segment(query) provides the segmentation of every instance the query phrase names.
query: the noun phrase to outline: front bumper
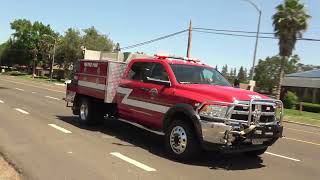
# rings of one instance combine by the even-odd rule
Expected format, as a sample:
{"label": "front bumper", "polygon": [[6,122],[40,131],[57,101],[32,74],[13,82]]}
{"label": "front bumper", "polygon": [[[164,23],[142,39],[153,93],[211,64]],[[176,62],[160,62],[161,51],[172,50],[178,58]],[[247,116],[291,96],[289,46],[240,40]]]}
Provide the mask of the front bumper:
{"label": "front bumper", "polygon": [[210,150],[218,150],[231,152],[235,151],[239,152],[244,151],[248,151],[257,149],[261,149],[265,147],[270,146],[279,138],[282,137],[283,127],[279,124],[273,124],[261,126],[257,125],[250,128],[252,128],[250,132],[240,131],[235,131],[233,126],[227,125],[223,123],[215,122],[211,122],[200,120],[201,127],[202,133],[202,138],[203,144],[205,149]]}
{"label": "front bumper", "polygon": [[[278,119],[275,115],[273,122],[264,123],[260,122],[259,118],[255,118],[255,114],[260,113],[250,109],[254,104],[253,100],[247,105],[249,108],[248,114],[249,120],[240,120],[228,118],[215,118],[211,119],[200,117],[200,121],[202,140],[205,149],[212,150],[221,150],[231,152],[237,151],[235,152],[249,151],[257,149],[261,149],[269,146],[273,144],[278,138],[282,137],[283,128],[282,123],[282,119],[283,113],[281,110],[281,115]],[[280,103],[280,108],[282,111],[282,103]],[[232,108],[230,112],[232,115]],[[261,104],[261,101],[257,102]],[[265,102],[267,100],[262,100]]]}

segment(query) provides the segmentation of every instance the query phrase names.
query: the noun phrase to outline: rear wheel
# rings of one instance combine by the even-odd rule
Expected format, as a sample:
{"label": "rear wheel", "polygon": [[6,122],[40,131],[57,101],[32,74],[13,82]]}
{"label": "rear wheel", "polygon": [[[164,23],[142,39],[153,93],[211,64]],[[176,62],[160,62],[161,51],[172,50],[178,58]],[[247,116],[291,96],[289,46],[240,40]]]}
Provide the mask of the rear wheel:
{"label": "rear wheel", "polygon": [[87,125],[92,124],[94,122],[93,113],[93,109],[92,102],[87,98],[81,98],[80,101],[79,116],[79,120],[80,124]]}
{"label": "rear wheel", "polygon": [[196,138],[194,130],[191,125],[187,122],[180,120],[174,120],[167,130],[165,136],[165,141],[166,149],[169,155],[173,158],[179,160],[189,160],[194,158],[198,155],[199,151],[199,144],[197,138]]}
{"label": "rear wheel", "polygon": [[248,156],[254,157],[264,154],[262,153],[266,153],[264,152],[268,149],[266,148],[261,149],[252,151],[248,151],[244,153]]}

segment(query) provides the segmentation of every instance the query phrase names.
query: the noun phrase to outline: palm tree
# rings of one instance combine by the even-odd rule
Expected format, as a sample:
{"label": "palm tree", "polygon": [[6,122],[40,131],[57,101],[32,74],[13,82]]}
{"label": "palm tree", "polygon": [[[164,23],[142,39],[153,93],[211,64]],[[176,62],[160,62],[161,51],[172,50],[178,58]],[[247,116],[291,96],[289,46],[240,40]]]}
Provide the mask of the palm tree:
{"label": "palm tree", "polygon": [[280,70],[275,89],[275,94],[277,99],[280,99],[281,88],[281,84],[283,79],[284,73],[284,67],[287,62],[288,58],[292,55],[293,50],[294,50],[297,39],[302,37],[302,33],[307,29],[308,24],[308,20],[311,16],[308,15],[304,6],[299,0],[284,0],[284,3],[277,6],[276,9],[276,13],[272,16],[275,35],[279,40],[279,54],[281,57]]}

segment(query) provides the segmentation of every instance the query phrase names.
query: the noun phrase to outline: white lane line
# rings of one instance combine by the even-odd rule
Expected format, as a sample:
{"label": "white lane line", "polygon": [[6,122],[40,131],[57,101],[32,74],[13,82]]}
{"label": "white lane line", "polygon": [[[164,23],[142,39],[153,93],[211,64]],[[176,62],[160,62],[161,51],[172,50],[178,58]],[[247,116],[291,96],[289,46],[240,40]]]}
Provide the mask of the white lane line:
{"label": "white lane line", "polygon": [[301,160],[289,157],[281,155],[276,154],[269,152],[265,152],[265,154],[266,154],[278,157],[290,160],[298,162],[302,161]]}
{"label": "white lane line", "polygon": [[24,89],[16,88],[15,89],[20,91],[24,91]]}
{"label": "white lane line", "polygon": [[301,130],[293,128],[289,128],[285,127],[285,129],[296,131],[306,133],[318,135],[320,135],[320,133],[313,132],[309,131]]}
{"label": "white lane line", "polygon": [[44,96],[47,98],[57,100],[59,101],[61,99],[53,97],[49,96]]}
{"label": "white lane line", "polygon": [[299,142],[303,143],[310,144],[318,146],[320,146],[320,144],[318,143],[307,141],[297,139],[285,137],[282,137],[282,139],[285,139]]}
{"label": "white lane line", "polygon": [[15,110],[24,114],[28,114],[30,113],[19,108],[15,108]]}
{"label": "white lane line", "polygon": [[47,124],[50,126],[65,133],[72,133],[72,132],[68,130],[58,126],[54,124]]}
{"label": "white lane line", "polygon": [[149,172],[154,171],[156,171],[156,169],[150,167],[137,161],[125,156],[118,152],[114,152],[110,153],[110,154],[123,160],[140,168],[144,170]]}
{"label": "white lane line", "polygon": [[2,79],[3,81],[12,82],[10,83],[20,84],[32,87],[43,89],[55,92],[64,93],[66,92],[64,91],[60,91],[46,88],[42,87],[29,84],[25,84],[25,83],[18,82],[7,80]]}
{"label": "white lane line", "polygon": [[0,100],[0,103],[4,103],[4,101]]}

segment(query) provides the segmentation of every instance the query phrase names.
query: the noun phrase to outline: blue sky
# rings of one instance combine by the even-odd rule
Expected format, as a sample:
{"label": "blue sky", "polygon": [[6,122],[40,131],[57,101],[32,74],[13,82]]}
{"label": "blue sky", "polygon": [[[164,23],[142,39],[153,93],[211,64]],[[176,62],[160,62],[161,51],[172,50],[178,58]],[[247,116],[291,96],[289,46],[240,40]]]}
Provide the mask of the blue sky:
{"label": "blue sky", "polygon": [[[119,42],[122,47],[151,39],[187,28],[190,18],[194,27],[199,27],[221,29],[228,29],[252,31],[256,30],[258,16],[256,10],[249,4],[241,0],[163,0],[115,0],[111,1],[99,0],[84,1],[80,0],[75,1],[57,0],[53,1],[35,0],[22,1],[16,0],[7,0],[1,3],[0,10],[0,42],[6,41],[12,32],[9,23],[15,19],[24,18],[29,19],[33,21],[37,20],[50,25],[58,32],[62,34],[66,29],[70,27],[82,29],[94,26],[102,33],[106,34],[115,42]],[[201,58],[204,62],[213,66],[218,65],[220,69],[222,65],[227,64],[231,67],[238,67],[240,66],[251,67],[255,38],[234,37],[197,33],[193,32],[192,57]],[[175,37],[130,50],[133,51],[141,51],[153,54],[157,52],[165,52],[182,56],[186,55],[187,34],[180,34]],[[294,52],[300,55],[302,63],[320,65],[319,51],[320,49],[320,42],[315,42],[299,41]],[[303,0],[307,7],[309,14],[313,17],[310,21],[309,29],[303,36],[320,39],[320,0]],[[282,2],[282,0],[252,0],[260,7],[263,13],[262,16],[261,31],[266,32],[272,32],[273,29],[272,24],[271,17],[275,10],[275,6]],[[268,56],[276,55],[278,51],[277,40],[261,39],[259,45],[257,56],[259,58],[264,58]]]}

